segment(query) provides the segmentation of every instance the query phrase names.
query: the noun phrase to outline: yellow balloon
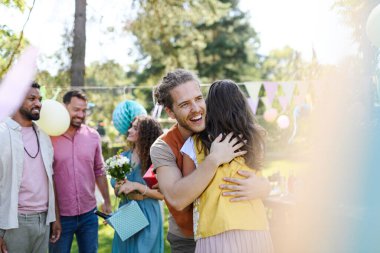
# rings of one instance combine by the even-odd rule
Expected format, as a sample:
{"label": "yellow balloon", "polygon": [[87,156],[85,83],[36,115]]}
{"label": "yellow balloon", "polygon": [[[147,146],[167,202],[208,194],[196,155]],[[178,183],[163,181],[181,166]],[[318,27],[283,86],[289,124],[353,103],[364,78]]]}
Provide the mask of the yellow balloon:
{"label": "yellow balloon", "polygon": [[368,17],[366,25],[366,29],[367,35],[372,44],[378,47],[380,47],[380,4],[378,4],[370,13]]}
{"label": "yellow balloon", "polygon": [[40,113],[40,119],[36,123],[41,129],[51,136],[57,136],[61,135],[66,132],[70,125],[70,117],[68,112],[64,105],[54,100],[48,99],[42,102],[42,107]]}

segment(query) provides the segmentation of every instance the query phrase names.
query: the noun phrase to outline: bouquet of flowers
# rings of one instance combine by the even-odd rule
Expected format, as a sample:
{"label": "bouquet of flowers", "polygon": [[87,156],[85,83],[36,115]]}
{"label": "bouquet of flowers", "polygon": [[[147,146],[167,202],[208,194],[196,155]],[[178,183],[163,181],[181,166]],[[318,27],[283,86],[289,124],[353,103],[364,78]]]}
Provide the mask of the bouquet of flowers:
{"label": "bouquet of flowers", "polygon": [[119,150],[118,154],[109,158],[105,161],[105,166],[107,173],[118,181],[123,180],[126,178],[126,174],[131,172],[132,168],[130,164],[130,160],[126,157],[121,155]]}

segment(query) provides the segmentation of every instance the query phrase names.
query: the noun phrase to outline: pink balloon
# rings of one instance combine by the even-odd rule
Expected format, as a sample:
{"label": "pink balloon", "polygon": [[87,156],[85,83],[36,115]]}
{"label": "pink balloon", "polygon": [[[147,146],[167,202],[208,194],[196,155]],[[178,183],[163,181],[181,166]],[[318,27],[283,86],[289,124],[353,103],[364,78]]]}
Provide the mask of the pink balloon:
{"label": "pink balloon", "polygon": [[264,119],[268,122],[274,122],[276,120],[278,113],[276,109],[272,108],[268,109],[270,110],[265,111],[263,115]]}

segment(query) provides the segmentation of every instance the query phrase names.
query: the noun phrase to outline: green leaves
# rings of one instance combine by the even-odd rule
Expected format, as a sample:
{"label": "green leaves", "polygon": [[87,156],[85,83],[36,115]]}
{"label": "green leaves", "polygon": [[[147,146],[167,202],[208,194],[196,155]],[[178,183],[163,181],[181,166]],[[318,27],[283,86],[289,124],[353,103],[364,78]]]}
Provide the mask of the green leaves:
{"label": "green leaves", "polygon": [[259,57],[257,51],[260,42],[255,31],[250,25],[246,14],[238,8],[238,0],[209,0],[205,1],[195,0],[187,0],[175,1],[171,0],[161,1],[155,1],[139,0],[137,8],[138,16],[126,28],[135,35],[137,40],[136,44],[141,54],[141,58],[138,63],[143,64],[142,71],[131,71],[130,75],[135,77],[135,84],[155,85],[165,72],[180,68],[195,70],[201,78],[202,82],[211,82],[216,79],[229,78],[239,81],[251,79],[257,77]]}
{"label": "green leaves", "polygon": [[[28,42],[23,39],[21,41],[20,46],[18,49],[17,46],[20,40],[21,39],[19,35],[15,34],[10,28],[5,25],[0,25],[0,79],[7,71],[10,66],[10,62],[14,56],[14,55],[18,55],[23,48],[24,48],[27,43]],[[18,50],[15,52],[13,51]]]}
{"label": "green leaves", "polygon": [[201,25],[209,25],[214,23],[227,13],[229,4],[225,4],[215,0],[201,1],[195,0],[169,1],[146,1],[140,0],[138,8],[138,16],[127,28],[137,37],[137,44],[142,57],[140,63],[145,63],[144,78],[139,80],[147,84],[156,84],[160,77],[166,72],[175,68],[180,68],[195,69],[197,60],[195,52],[204,50],[207,44],[207,38],[203,32],[197,28]]}
{"label": "green leaves", "polygon": [[22,12],[24,11],[25,7],[25,1],[23,0],[0,0],[0,5],[5,5],[7,7],[13,7],[18,9]]}
{"label": "green leaves", "polygon": [[[243,80],[250,68],[255,68],[255,64],[258,60],[257,49],[252,45],[259,44],[259,39],[255,31],[249,24],[246,14],[241,11],[237,6],[237,1],[222,1],[229,3],[229,10],[215,22],[211,24],[202,24],[197,27],[205,37],[206,47],[201,51],[197,51],[197,69],[201,78],[207,82],[211,82],[218,79],[229,78],[238,81]],[[249,79],[253,78],[250,75]]]}

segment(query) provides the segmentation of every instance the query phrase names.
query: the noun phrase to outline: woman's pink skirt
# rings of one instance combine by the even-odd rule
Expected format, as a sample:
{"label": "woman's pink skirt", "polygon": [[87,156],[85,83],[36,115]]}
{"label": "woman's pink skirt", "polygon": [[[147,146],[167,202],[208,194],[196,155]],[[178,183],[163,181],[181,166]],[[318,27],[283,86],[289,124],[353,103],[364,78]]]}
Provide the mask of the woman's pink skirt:
{"label": "woman's pink skirt", "polygon": [[196,242],[196,248],[195,253],[260,253],[274,253],[273,246],[271,236],[269,231],[258,231],[236,230],[232,230],[217,235],[205,238],[198,239]]}

